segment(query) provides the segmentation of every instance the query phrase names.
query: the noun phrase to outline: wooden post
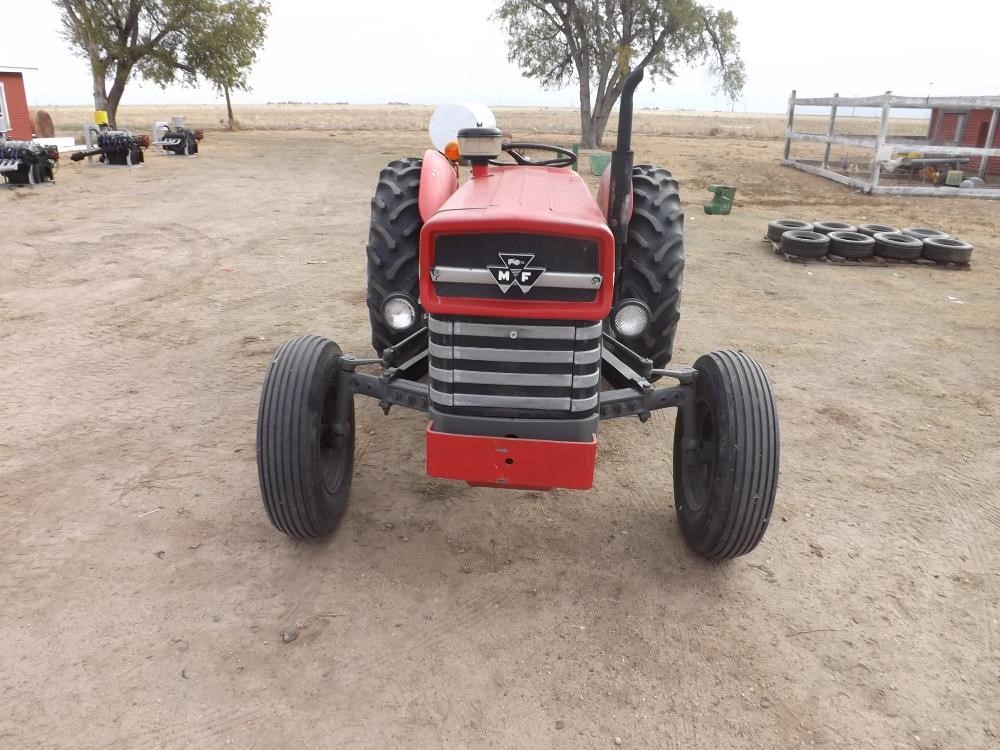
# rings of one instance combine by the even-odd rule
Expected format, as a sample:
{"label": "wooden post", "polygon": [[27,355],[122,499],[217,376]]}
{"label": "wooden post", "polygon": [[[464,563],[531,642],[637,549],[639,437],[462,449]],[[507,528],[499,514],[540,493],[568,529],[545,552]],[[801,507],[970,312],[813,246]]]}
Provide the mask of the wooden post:
{"label": "wooden post", "polygon": [[[993,148],[994,141],[997,130],[998,122],[1000,118],[1000,110],[993,109],[991,118],[987,134],[986,143],[984,144],[986,148]],[[981,159],[978,175],[981,178],[986,179],[988,170],[989,156],[983,156]]]}
{"label": "wooden post", "polygon": [[792,90],[789,100],[784,153],[784,159],[788,160],[790,156],[791,140],[789,135],[793,128],[795,104],[796,90]]}
{"label": "wooden post", "polygon": [[885,143],[888,129],[888,124],[891,106],[891,91],[887,91],[883,97],[882,112],[880,126],[880,131],[876,142],[871,179],[871,187],[874,188],[878,186],[881,169],[881,164],[879,160],[879,155]]}
{"label": "wooden post", "polygon": [[[832,139],[834,133],[837,110],[837,104],[832,104],[830,111],[830,115],[827,134],[828,139]],[[828,167],[832,141],[828,140],[826,144],[822,164],[822,169],[827,169]],[[834,99],[839,98],[839,93],[834,93]]]}

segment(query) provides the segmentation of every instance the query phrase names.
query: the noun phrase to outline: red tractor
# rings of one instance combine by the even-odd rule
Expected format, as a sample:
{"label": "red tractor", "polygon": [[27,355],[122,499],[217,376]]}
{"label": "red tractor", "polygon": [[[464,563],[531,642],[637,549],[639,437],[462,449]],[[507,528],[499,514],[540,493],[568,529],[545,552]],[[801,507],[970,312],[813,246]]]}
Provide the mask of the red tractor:
{"label": "red tractor", "polygon": [[[730,558],[747,553],[759,543],[770,521],[778,476],[778,416],[771,387],[760,364],[740,351],[718,351],[700,357],[691,368],[668,368],[679,316],[683,265],[683,215],[676,181],[666,169],[632,163],[631,136],[633,93],[643,76],[641,67],[629,75],[622,94],[617,145],[595,200],[572,167],[576,156],[564,148],[506,141],[496,128],[469,128],[458,131],[458,152],[429,150],[422,157],[392,161],[381,173],[372,204],[368,259],[368,301],[375,358],[353,358],[327,338],[308,334],[287,342],[276,353],[266,375],[258,414],[257,455],[261,493],[268,518],[277,529],[299,539],[332,533],[344,514],[352,479],[355,432],[354,394],[375,398],[386,413],[393,404],[427,413],[426,466],[428,475],[488,487],[540,490],[558,488],[589,489],[593,484],[599,420],[633,415],[644,423],[655,409],[677,407],[673,452],[674,502],[684,538],[697,553],[709,558]],[[457,159],[471,165],[471,179],[459,186]],[[652,381],[671,378],[675,385],[653,388]],[[528,159],[543,150],[549,157]]]}

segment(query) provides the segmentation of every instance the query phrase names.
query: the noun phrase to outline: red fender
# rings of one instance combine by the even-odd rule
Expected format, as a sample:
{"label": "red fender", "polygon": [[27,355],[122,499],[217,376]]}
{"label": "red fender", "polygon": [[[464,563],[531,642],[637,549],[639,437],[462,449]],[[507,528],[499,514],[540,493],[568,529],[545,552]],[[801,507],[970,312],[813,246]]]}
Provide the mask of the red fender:
{"label": "red fender", "polygon": [[419,188],[419,211],[421,218],[425,222],[430,219],[456,190],[458,186],[458,177],[455,169],[450,161],[438,151],[433,149],[429,149],[424,153]]}
{"label": "red fender", "polygon": [[[610,224],[610,191],[611,169],[609,165],[604,171],[600,178],[598,189],[597,204],[605,218]],[[629,219],[631,219],[634,209],[634,202],[630,192],[629,207]]]}

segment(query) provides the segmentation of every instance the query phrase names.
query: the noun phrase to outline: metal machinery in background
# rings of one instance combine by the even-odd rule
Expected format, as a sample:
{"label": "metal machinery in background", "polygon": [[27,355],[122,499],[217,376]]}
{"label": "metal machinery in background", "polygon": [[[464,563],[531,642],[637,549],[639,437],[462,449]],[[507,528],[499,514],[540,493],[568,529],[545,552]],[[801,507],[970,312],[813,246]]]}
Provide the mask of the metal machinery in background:
{"label": "metal machinery in background", "polygon": [[122,166],[135,167],[144,164],[144,150],[150,146],[150,139],[148,135],[136,135],[126,130],[113,129],[109,126],[107,113],[98,111],[95,115],[95,124],[84,125],[85,150],[74,153],[70,158],[76,163],[86,158],[99,157],[99,163],[110,166]]}
{"label": "metal machinery in background", "polygon": [[31,141],[9,140],[0,132],[0,174],[9,186],[35,186],[53,182],[56,163],[59,159],[58,147],[52,146],[44,146]]}
{"label": "metal machinery in background", "polygon": [[165,122],[155,122],[152,126],[152,146],[161,148],[165,152],[182,156],[196,156],[199,151],[199,142],[204,139],[204,130],[193,130],[185,127],[185,118],[180,116],[174,116],[169,124]]}

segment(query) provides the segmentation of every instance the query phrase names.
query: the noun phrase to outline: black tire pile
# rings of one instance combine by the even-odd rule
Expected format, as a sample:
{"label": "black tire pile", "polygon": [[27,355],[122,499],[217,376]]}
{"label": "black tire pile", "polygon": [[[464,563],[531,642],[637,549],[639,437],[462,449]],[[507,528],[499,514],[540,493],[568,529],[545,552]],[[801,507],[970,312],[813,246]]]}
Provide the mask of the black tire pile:
{"label": "black tire pile", "polygon": [[967,265],[970,261],[974,247],[969,243],[952,237],[947,233],[923,227],[909,227],[901,230],[888,225],[871,223],[858,225],[837,221],[824,221],[808,222],[792,219],[778,219],[768,223],[767,238],[775,244],[780,252],[790,257],[802,259],[817,259],[829,256],[834,259],[865,260],[877,257],[900,262],[914,262],[923,259],[940,264]]}

